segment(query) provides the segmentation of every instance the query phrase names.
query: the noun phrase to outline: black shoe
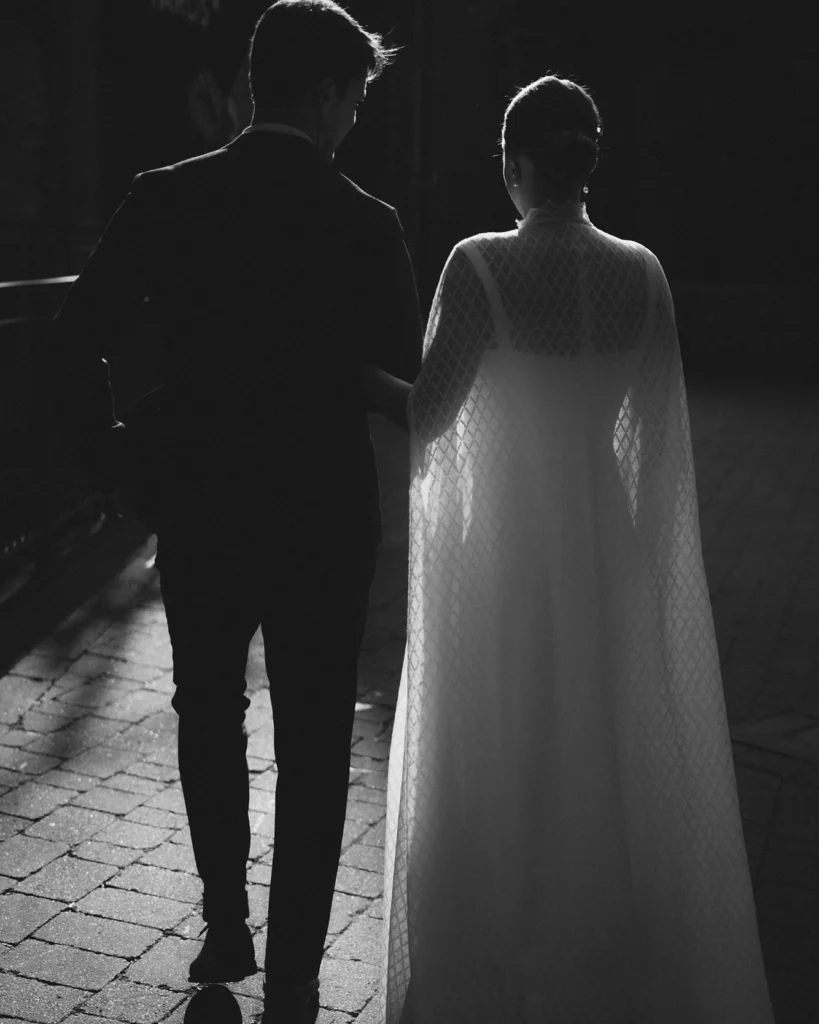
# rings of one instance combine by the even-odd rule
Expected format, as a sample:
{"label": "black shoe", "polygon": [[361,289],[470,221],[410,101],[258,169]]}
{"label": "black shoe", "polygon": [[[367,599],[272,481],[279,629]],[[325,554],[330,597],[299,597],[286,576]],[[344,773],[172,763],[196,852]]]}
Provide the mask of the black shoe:
{"label": "black shoe", "polygon": [[189,981],[197,983],[223,983],[240,981],[258,971],[252,937],[249,929],[244,921],[239,924],[226,924],[214,923],[207,925],[207,933],[203,947],[190,966]]}
{"label": "black shoe", "polygon": [[257,1020],[257,1024],[315,1024],[319,1010],[319,979],[315,978],[303,985],[295,986],[276,986],[264,984],[265,998],[264,1012]]}

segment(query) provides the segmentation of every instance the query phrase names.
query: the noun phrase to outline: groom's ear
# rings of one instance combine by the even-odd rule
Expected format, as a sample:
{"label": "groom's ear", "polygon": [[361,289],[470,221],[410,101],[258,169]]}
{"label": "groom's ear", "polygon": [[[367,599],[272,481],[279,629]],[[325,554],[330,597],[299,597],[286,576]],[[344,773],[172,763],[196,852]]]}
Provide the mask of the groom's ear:
{"label": "groom's ear", "polygon": [[320,107],[339,102],[341,98],[338,93],[338,89],[335,81],[328,76],[317,83],[313,90],[313,94]]}

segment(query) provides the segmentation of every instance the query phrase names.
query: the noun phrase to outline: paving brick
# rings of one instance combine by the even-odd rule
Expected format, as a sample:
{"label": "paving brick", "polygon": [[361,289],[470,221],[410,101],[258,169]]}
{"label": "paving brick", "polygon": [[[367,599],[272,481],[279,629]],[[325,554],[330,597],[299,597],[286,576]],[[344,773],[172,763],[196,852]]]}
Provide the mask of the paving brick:
{"label": "paving brick", "polygon": [[127,814],[126,820],[141,824],[170,829],[177,830],[186,826],[187,820],[185,815],[181,815],[170,812],[144,806],[140,806]]}
{"label": "paving brick", "polygon": [[255,864],[248,867],[247,878],[248,882],[258,884],[269,886],[271,878],[271,871],[269,865]]}
{"label": "paving brick", "polygon": [[116,874],[118,869],[108,865],[70,856],[66,854],[50,863],[18,884],[17,890],[67,902],[76,901],[90,892]]}
{"label": "paving brick", "polygon": [[160,680],[168,674],[166,670],[153,665],[140,664],[133,662],[116,660],[111,663],[109,674],[114,675],[120,678],[128,679],[147,684]]}
{"label": "paving brick", "polygon": [[370,831],[371,826],[366,822],[347,819],[346,818],[342,838],[342,850],[346,849],[363,838],[364,835]]}
{"label": "paving brick", "polygon": [[58,902],[20,893],[11,892],[0,895],[0,941],[18,943],[56,915],[63,909],[63,904]]}
{"label": "paving brick", "polygon": [[180,994],[167,992],[154,988],[122,981],[115,981],[84,1004],[84,1009],[108,1019],[114,1019],[132,1024],[152,1024],[165,1018],[171,1010],[182,1002],[184,997]]}
{"label": "paving brick", "polygon": [[44,1024],[55,1024],[64,1020],[67,1014],[87,997],[88,993],[79,989],[44,983],[33,979],[5,975],[3,979],[2,996],[2,1008],[7,1020],[16,1019]]}
{"label": "paving brick", "polygon": [[366,719],[356,715],[353,725],[352,734],[354,740],[368,738],[374,739],[383,735],[387,729],[387,722],[382,719],[375,720],[371,719]]}
{"label": "paving brick", "polygon": [[139,849],[144,851],[157,846],[168,838],[171,833],[169,829],[156,827],[123,821],[115,821],[96,836],[98,841]]}
{"label": "paving brick", "polygon": [[180,814],[185,814],[186,810],[181,787],[175,785],[158,793],[146,802],[146,806],[173,811]]}
{"label": "paving brick", "polygon": [[205,923],[201,915],[201,907],[194,911],[177,925],[172,929],[172,933],[178,937],[191,940],[197,940],[201,943],[204,938]]}
{"label": "paving brick", "polygon": [[113,739],[126,727],[124,723],[104,719],[91,714],[74,721],[64,729],[46,736],[41,736],[35,741],[28,744],[26,749],[37,752],[48,753],[67,759],[73,758],[85,751]]}
{"label": "paving brick", "polygon": [[18,748],[0,745],[0,767],[19,772],[24,772],[30,775],[39,775],[55,767],[60,763],[58,758],[28,751]]}
{"label": "paving brick", "polygon": [[156,866],[141,864],[134,864],[119,873],[111,883],[111,886],[153,895],[165,897],[176,901],[196,904],[202,897],[202,886],[198,878],[189,873],[169,870]]}
{"label": "paving brick", "polygon": [[97,991],[128,967],[128,961],[98,953],[77,949],[67,946],[48,943],[33,939],[28,939],[0,957],[0,972],[12,971],[26,977],[92,991]]}
{"label": "paving brick", "polygon": [[[178,829],[171,834],[169,838],[169,843],[179,844],[186,846],[191,846],[190,830],[187,824],[183,827]],[[251,852],[250,859],[254,859],[253,848],[253,836],[251,839]],[[265,839],[265,844],[268,845],[268,840]]]}
{"label": "paving brick", "polygon": [[345,960],[363,961],[380,968],[381,956],[382,930],[381,922],[368,918],[357,918],[330,947],[328,951],[329,956]]}
{"label": "paving brick", "polygon": [[62,806],[26,830],[26,835],[50,839],[75,845],[91,837],[116,820],[111,815],[85,808],[70,806]]}
{"label": "paving brick", "polygon": [[102,679],[92,680],[80,680],[74,688],[63,690],[56,698],[61,704],[77,706],[84,709],[84,713],[101,711],[108,704],[116,700],[121,692],[120,687],[106,685],[108,680]]}
{"label": "paving brick", "polygon": [[73,853],[78,857],[88,860],[121,867],[126,866],[140,857],[141,851],[131,848],[91,840],[85,842],[74,848]]}
{"label": "paving brick", "polygon": [[163,750],[167,756],[167,763],[175,765],[176,761],[178,717],[175,712],[169,711],[155,714],[137,724],[130,726],[118,735],[116,742],[117,746],[150,755],[152,760],[156,760]]}
{"label": "paving brick", "polygon": [[29,819],[6,814],[0,814],[0,842],[21,831],[30,825]]}
{"label": "paving brick", "polygon": [[364,738],[355,743],[352,749],[353,756],[363,756],[379,761],[386,762],[389,757],[389,744],[381,740],[370,738]]}
{"label": "paving brick", "polygon": [[385,836],[386,816],[379,822],[370,828],[361,838],[361,842],[367,845],[372,845],[384,848]]}
{"label": "paving brick", "polygon": [[12,673],[13,676],[20,676],[30,680],[42,680],[50,682],[58,678],[67,671],[70,666],[70,660],[56,657],[45,656],[32,652],[15,663]]}
{"label": "paving brick", "polygon": [[17,878],[23,878],[37,870],[47,863],[66,852],[68,848],[67,843],[49,841],[17,833],[0,844],[0,873]]}
{"label": "paving brick", "polygon": [[387,790],[387,773],[384,771],[369,771],[362,774],[356,781],[365,786],[383,790]]}
{"label": "paving brick", "polygon": [[31,748],[29,746],[32,742],[41,738],[40,734],[18,727],[5,727],[0,738],[0,742],[6,746]]}
{"label": "paving brick", "polygon": [[274,813],[255,812],[250,812],[249,818],[251,831],[253,834],[260,835],[272,840],[275,833],[275,817]]}
{"label": "paving brick", "polygon": [[160,791],[163,784],[156,781],[125,773],[117,773],[117,774],[105,780],[102,784],[118,790],[151,796]]}
{"label": "paving brick", "polygon": [[366,916],[375,918],[383,921],[383,896],[371,901],[370,904],[365,912]]}
{"label": "paving brick", "polygon": [[339,862],[345,866],[357,868],[372,872],[384,872],[384,851],[378,847],[360,844],[356,844],[343,851]]}
{"label": "paving brick", "polygon": [[67,725],[79,718],[83,717],[87,712],[87,708],[80,705],[66,703],[58,698],[62,690],[57,690],[53,697],[49,694],[47,699],[43,700],[37,707],[37,711],[50,717],[62,719],[64,724]]}
{"label": "paving brick", "polygon": [[358,915],[365,911],[370,901],[365,898],[342,892],[334,891],[328,930],[328,936],[335,936],[344,931]]}
{"label": "paving brick", "polygon": [[0,812],[30,819],[37,820],[45,816],[58,807],[68,802],[78,795],[74,791],[58,787],[49,786],[38,781],[25,783],[0,798]]}
{"label": "paving brick", "polygon": [[167,843],[143,854],[140,858],[140,862],[173,870],[195,873],[196,869],[194,856],[190,845]]}
{"label": "paving brick", "polygon": [[133,723],[138,722],[159,711],[166,711],[169,706],[169,698],[163,693],[142,689],[122,695],[100,710],[100,714],[107,717]]}
{"label": "paving brick", "polygon": [[337,874],[335,888],[340,891],[364,897],[377,897],[382,894],[383,886],[383,877],[381,873],[374,873],[344,866],[339,866]]}
{"label": "paving brick", "polygon": [[394,709],[376,704],[358,702],[356,706],[355,719],[363,721],[373,721],[382,723],[392,719],[394,716]]}
{"label": "paving brick", "polygon": [[34,776],[27,773],[0,767],[0,784],[6,789],[13,788],[27,781],[30,781]]}
{"label": "paving brick", "polygon": [[98,784],[94,789],[88,791],[76,797],[74,805],[107,812],[117,815],[127,814],[140,804],[146,799],[145,794],[130,793]]}
{"label": "paving brick", "polygon": [[350,758],[350,765],[354,768],[363,771],[368,771],[375,772],[384,771],[384,764],[382,761],[369,757],[351,753]]}
{"label": "paving brick", "polygon": [[74,910],[66,910],[50,921],[32,937],[43,941],[57,943],[121,957],[131,958],[139,956],[158,941],[162,934],[159,930],[131,923],[88,915]]}
{"label": "paving brick", "polygon": [[322,963],[320,973],[320,999],[322,1007],[357,1015],[375,995],[379,972],[375,966],[359,961],[341,961],[326,956]]}
{"label": "paving brick", "polygon": [[172,672],[166,672],[159,677],[145,683],[147,688],[160,692],[172,697],[176,689],[175,684],[173,681]]}
{"label": "paving brick", "polygon": [[346,811],[346,817],[348,820],[364,822],[368,824],[374,824],[384,818],[386,811],[384,806],[371,802],[359,802],[354,800],[348,799]]}
{"label": "paving brick", "polygon": [[111,658],[91,653],[85,653],[71,665],[70,671],[73,676],[89,679],[95,679],[108,673],[111,666]]}
{"label": "paving brick", "polygon": [[98,777],[105,779],[128,768],[139,757],[134,752],[125,749],[103,746],[85,752],[66,762],[63,766],[65,770]]}
{"label": "paving brick", "polygon": [[273,811],[275,806],[275,794],[267,790],[250,788],[250,795],[249,810],[259,812],[268,813]]}
{"label": "paving brick", "polygon": [[111,919],[163,929],[172,927],[190,913],[190,906],[175,900],[108,887],[94,891],[78,902],[77,907],[81,912]]}
{"label": "paving brick", "polygon": [[142,777],[161,782],[166,782],[173,781],[178,778],[178,770],[170,766],[144,761],[137,760],[129,766],[128,773],[139,777]]}
{"label": "paving brick", "polygon": [[100,780],[94,776],[82,775],[58,768],[40,776],[39,781],[49,785],[70,789],[76,792],[84,792],[98,785]]}
{"label": "paving brick", "polygon": [[379,805],[384,808],[386,807],[386,792],[380,789],[368,787],[362,784],[355,784],[349,786],[348,793],[348,801],[367,802],[373,803]]}
{"label": "paving brick", "polygon": [[129,966],[125,975],[128,981],[154,986],[162,986],[178,991],[189,992],[191,985],[187,978],[190,964],[201,948],[203,942],[183,938],[179,936],[166,936],[136,962]]}
{"label": "paving brick", "polygon": [[255,789],[270,792],[275,791],[277,784],[277,771],[269,769],[259,773],[254,773],[250,775],[251,792]]}
{"label": "paving brick", "polygon": [[49,734],[59,730],[65,727],[67,723],[65,715],[56,715],[45,713],[41,709],[35,707],[24,714],[20,721],[21,726],[25,729],[42,734]]}

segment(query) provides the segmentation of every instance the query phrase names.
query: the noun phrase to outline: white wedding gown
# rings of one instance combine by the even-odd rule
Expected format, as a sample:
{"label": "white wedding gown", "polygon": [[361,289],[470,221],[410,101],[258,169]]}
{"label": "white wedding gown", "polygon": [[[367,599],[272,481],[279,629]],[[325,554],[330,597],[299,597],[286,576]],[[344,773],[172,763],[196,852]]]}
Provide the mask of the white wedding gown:
{"label": "white wedding gown", "polygon": [[671,296],[660,263],[645,247],[604,234],[591,224],[582,205],[549,205],[531,211],[516,231],[480,235],[456,245],[445,267],[430,314],[422,369],[410,401],[411,484],[408,640],[392,738],[388,786],[380,1019],[387,1024],[772,1024],[738,804],[711,609],[703,567],[687,404]]}

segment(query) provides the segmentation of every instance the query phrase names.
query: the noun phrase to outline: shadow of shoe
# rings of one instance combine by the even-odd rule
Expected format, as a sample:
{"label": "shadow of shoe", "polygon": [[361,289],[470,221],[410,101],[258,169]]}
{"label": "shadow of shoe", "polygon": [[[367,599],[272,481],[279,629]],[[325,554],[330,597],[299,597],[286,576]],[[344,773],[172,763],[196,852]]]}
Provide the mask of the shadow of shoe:
{"label": "shadow of shoe", "polygon": [[191,999],[186,1009],[183,1020],[185,1024],[242,1024],[242,1014],[239,1004],[229,989],[218,985],[210,985],[196,992]]}

